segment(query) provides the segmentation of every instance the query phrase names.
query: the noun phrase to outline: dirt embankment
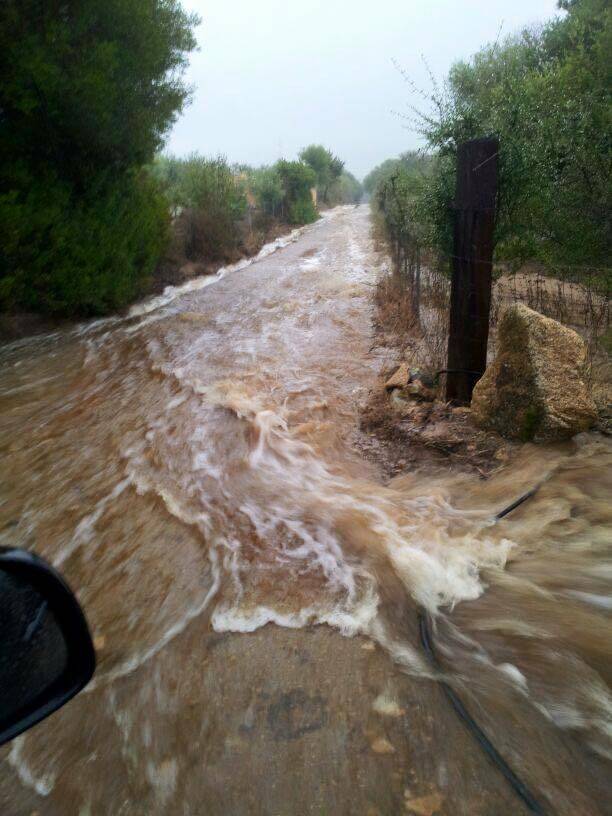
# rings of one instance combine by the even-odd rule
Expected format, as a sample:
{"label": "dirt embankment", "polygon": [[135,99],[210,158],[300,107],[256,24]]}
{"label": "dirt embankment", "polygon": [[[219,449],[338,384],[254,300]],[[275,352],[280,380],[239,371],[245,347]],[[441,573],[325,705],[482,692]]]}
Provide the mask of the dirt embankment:
{"label": "dirt embankment", "polygon": [[[521,447],[520,443],[508,441],[492,431],[482,431],[473,423],[469,408],[455,408],[444,400],[445,375],[438,373],[445,369],[447,356],[450,284],[446,276],[426,268],[421,275],[419,319],[413,319],[414,302],[410,286],[399,276],[391,274],[383,245],[379,245],[380,267],[386,270],[373,290],[373,330],[372,351],[380,360],[379,378],[366,403],[361,406],[360,423],[364,436],[356,443],[365,456],[379,462],[389,477],[407,470],[457,469],[479,473],[483,477],[506,465]],[[540,272],[527,271],[504,275],[496,281],[493,292],[489,346],[489,364],[494,360],[498,320],[504,308],[513,303],[524,303],[533,309],[568,326],[582,336],[587,348],[587,382],[599,414],[596,430],[609,434],[612,429],[611,403],[612,375],[610,352],[609,302],[592,287],[543,276]],[[386,385],[401,365],[408,369],[408,382]],[[423,390],[413,384],[424,379],[428,386]]]}
{"label": "dirt embankment", "polygon": [[367,402],[362,408],[360,420],[362,435],[355,444],[365,457],[378,463],[388,479],[407,471],[418,471],[430,474],[450,470],[476,473],[484,478],[506,465],[516,454],[522,445],[504,439],[497,434],[478,429],[473,423],[469,408],[455,407],[444,401],[438,391],[434,400],[415,399],[407,400],[398,394],[399,389],[389,390],[385,387],[387,376],[393,373],[392,367],[383,371]]}
{"label": "dirt embankment", "polygon": [[470,409],[454,406],[444,400],[444,375],[437,375],[444,365],[446,349],[446,327],[438,320],[434,309],[421,314],[421,327],[406,317],[411,312],[405,294],[396,289],[388,276],[378,282],[374,295],[372,352],[382,361],[379,377],[360,413],[360,428],[363,433],[355,444],[365,457],[378,463],[388,479],[406,471],[436,472],[453,470],[477,473],[484,477],[507,464],[521,446],[494,433],[480,430],[472,422]]}
{"label": "dirt embankment", "polygon": [[[240,247],[219,260],[189,259],[186,254],[180,234],[175,234],[165,255],[158,264],[154,272],[142,287],[137,300],[162,293],[167,286],[178,286],[193,278],[215,274],[220,267],[257,255],[263,246],[292,231],[296,227],[273,220],[263,228],[247,231]],[[0,344],[12,342],[27,337],[68,329],[77,324],[83,322],[83,318],[63,318],[29,312],[17,312],[10,314],[0,314]]]}
{"label": "dirt embankment", "polygon": [[177,222],[171,244],[148,283],[144,295],[152,295],[161,294],[166,287],[180,285],[193,278],[214,274],[220,267],[235,263],[245,258],[250,258],[258,254],[264,245],[291,232],[296,227],[274,220],[269,220],[264,223],[250,227],[245,224],[239,247],[225,251],[213,259],[203,256],[189,248],[190,236],[185,234],[189,229],[189,224]]}

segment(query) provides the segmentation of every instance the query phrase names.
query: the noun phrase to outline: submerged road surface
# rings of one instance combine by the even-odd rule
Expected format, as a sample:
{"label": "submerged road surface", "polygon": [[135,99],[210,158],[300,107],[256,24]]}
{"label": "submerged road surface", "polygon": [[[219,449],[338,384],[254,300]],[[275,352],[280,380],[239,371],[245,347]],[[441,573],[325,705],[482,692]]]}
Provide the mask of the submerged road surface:
{"label": "submerged road surface", "polygon": [[[79,698],[0,752],[0,811],[8,816],[324,816],[434,816],[512,816],[528,812],[452,711],[420,646],[416,613],[423,606],[435,617],[434,636],[445,675],[504,757],[551,814],[590,816],[609,812],[610,702],[610,443],[594,434],[555,448],[526,448],[521,459],[486,483],[466,477],[401,477],[384,486],[375,467],[359,458],[354,447],[359,406],[376,379],[379,363],[371,354],[371,295],[377,272],[369,236],[369,210],[340,207],[251,263],[190,284],[133,308],[129,315],[0,348],[2,478],[0,544],[29,547],[56,563],[77,591],[93,630],[99,661],[95,680]],[[493,514],[546,476],[546,484],[533,500],[496,525]]]}

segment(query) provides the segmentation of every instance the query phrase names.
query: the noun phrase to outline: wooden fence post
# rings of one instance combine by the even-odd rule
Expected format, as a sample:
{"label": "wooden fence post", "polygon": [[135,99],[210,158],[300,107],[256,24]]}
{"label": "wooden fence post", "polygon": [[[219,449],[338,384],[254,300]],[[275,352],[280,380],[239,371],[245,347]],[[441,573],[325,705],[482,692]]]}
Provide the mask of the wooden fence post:
{"label": "wooden fence post", "polygon": [[480,138],[461,144],[458,149],[455,226],[452,277],[446,399],[469,405],[474,386],[485,370],[486,364],[491,296],[492,264],[497,186],[499,144],[497,138]]}

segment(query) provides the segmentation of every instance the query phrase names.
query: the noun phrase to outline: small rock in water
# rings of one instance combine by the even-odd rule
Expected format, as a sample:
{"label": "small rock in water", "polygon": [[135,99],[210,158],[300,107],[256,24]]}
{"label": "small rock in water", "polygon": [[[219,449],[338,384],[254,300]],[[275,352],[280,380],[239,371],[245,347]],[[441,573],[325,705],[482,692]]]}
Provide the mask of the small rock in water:
{"label": "small rock in water", "polygon": [[435,385],[434,377],[426,372],[419,369],[410,369],[410,382],[421,382],[425,387],[429,389],[434,389]]}
{"label": "small rock in water", "polygon": [[402,398],[403,390],[396,388],[394,388],[391,393],[391,403],[394,409],[404,414],[410,412],[411,408],[410,404],[407,400]]}
{"label": "small rock in water", "polygon": [[400,707],[397,702],[389,696],[385,694],[380,694],[374,701],[372,705],[373,710],[379,714],[384,716],[395,717],[400,717],[406,712]]}
{"label": "small rock in water", "polygon": [[396,388],[402,388],[408,385],[410,378],[409,370],[406,364],[402,363],[394,374],[386,381],[385,388],[388,390],[392,390]]}
{"label": "small rock in water", "polygon": [[435,816],[441,807],[443,802],[443,798],[438,792],[430,795],[418,798],[404,800],[406,807],[409,811],[417,816]]}
{"label": "small rock in water", "polygon": [[426,385],[419,379],[415,379],[408,384],[404,391],[412,397],[412,398],[431,402],[435,400],[436,394],[434,390]]}
{"label": "small rock in water", "polygon": [[382,755],[386,755],[390,754],[395,753],[395,748],[387,739],[383,738],[378,738],[371,743],[371,749],[376,753]]}

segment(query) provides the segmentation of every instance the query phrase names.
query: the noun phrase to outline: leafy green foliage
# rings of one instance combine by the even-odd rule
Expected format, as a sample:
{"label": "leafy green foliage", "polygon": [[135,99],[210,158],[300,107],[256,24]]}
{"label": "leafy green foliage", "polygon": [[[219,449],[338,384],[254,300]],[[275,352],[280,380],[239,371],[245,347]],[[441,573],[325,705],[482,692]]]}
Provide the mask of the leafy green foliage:
{"label": "leafy green foliage", "polygon": [[314,222],[318,216],[312,198],[311,191],[316,183],[316,176],[314,171],[307,165],[302,162],[292,162],[281,159],[275,166],[276,171],[280,177],[284,194],[282,211],[289,224],[305,224]]}
{"label": "leafy green foliage", "polygon": [[363,189],[367,195],[372,196],[381,182],[399,169],[424,173],[427,171],[432,158],[417,151],[407,151],[397,158],[387,160],[376,167],[365,177],[363,184]]}
{"label": "leafy green foliage", "polygon": [[139,295],[147,278],[152,272],[167,239],[169,218],[165,201],[147,175],[121,175],[115,184],[107,184],[101,189],[92,186],[84,195],[74,199],[70,186],[51,176],[46,184],[39,178],[24,195],[14,191],[0,196],[0,309],[9,310],[17,306],[30,310],[68,316],[77,315],[102,315],[119,309]]}
{"label": "leafy green foliage", "polygon": [[437,202],[435,182],[437,177],[433,171],[439,159],[413,151],[402,154],[399,158],[387,160],[373,170],[364,181],[364,187],[372,196],[372,204],[378,221],[387,239],[393,247],[397,264],[401,257],[406,257],[425,246],[435,245],[440,238],[435,232],[435,222],[430,215]]}
{"label": "leafy green foliage", "polygon": [[378,210],[383,214],[385,226],[389,239],[399,246],[407,248],[412,244],[423,244],[427,233],[427,226],[423,217],[423,197],[426,184],[426,178],[418,173],[405,167],[398,165],[395,170],[384,177],[379,183],[376,189],[375,204]]}
{"label": "leafy green foliage", "polygon": [[316,186],[320,200],[325,203],[329,203],[330,191],[335,182],[341,177],[344,167],[344,162],[327,149],[321,145],[311,145],[301,151],[299,158],[301,161],[310,167],[314,172]]}
{"label": "leafy green foliage", "polygon": [[361,201],[363,194],[363,188],[361,183],[349,172],[345,170],[337,180],[332,185],[329,192],[329,204],[333,206],[343,204],[357,204]]}
{"label": "leafy green foliage", "polygon": [[243,169],[232,168],[223,157],[207,158],[194,154],[185,159],[166,156],[158,157],[150,170],[162,187],[175,215],[180,217],[184,232],[188,232],[184,249],[187,259],[215,261],[230,259],[238,249],[243,237],[242,223],[247,211],[246,184],[247,176]]}
{"label": "leafy green foliage", "polygon": [[150,161],[189,95],[180,78],[188,53],[196,45],[191,31],[196,19],[184,13],[177,0],[6,0],[0,6],[0,212],[0,306],[5,309],[24,307],[62,314],[97,314],[120,307],[134,297],[160,251],[168,215],[151,181],[144,178],[138,168]]}
{"label": "leafy green foliage", "polygon": [[610,5],[604,0],[575,0],[563,4],[569,13],[538,30],[525,31],[499,45],[485,47],[469,61],[457,63],[450,72],[445,93],[432,95],[436,115],[421,117],[422,131],[440,158],[435,167],[430,213],[438,236],[447,241],[451,228],[456,149],[459,142],[495,133],[500,138],[500,176],[497,233],[497,258],[518,261],[535,258],[549,265],[608,265],[612,240],[611,197],[612,144],[611,137],[611,63],[609,58],[612,36]]}
{"label": "leafy green foliage", "polygon": [[240,175],[229,165],[224,157],[208,158],[193,154],[186,159],[179,159],[172,157],[159,157],[153,166],[153,173],[161,182],[172,207],[177,208],[206,209],[218,214],[219,219],[238,220],[244,216],[246,209],[246,201],[244,191],[240,184]]}
{"label": "leafy green foliage", "polygon": [[196,19],[186,15],[175,0],[45,0],[4,0],[0,7],[0,68],[3,79],[1,93],[2,122],[0,144],[3,156],[10,152],[14,160],[54,167],[61,176],[82,187],[103,168],[110,174],[150,162],[189,94],[179,78],[188,52],[196,46],[190,29]]}
{"label": "leafy green foliage", "polygon": [[284,192],[282,179],[278,171],[272,167],[262,167],[252,172],[250,183],[251,188],[259,209],[267,216],[274,218],[280,215],[284,199]]}

